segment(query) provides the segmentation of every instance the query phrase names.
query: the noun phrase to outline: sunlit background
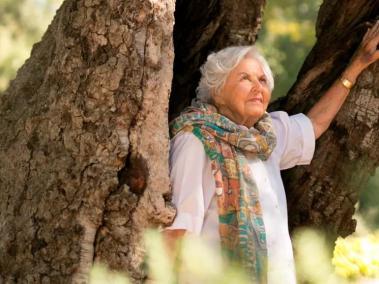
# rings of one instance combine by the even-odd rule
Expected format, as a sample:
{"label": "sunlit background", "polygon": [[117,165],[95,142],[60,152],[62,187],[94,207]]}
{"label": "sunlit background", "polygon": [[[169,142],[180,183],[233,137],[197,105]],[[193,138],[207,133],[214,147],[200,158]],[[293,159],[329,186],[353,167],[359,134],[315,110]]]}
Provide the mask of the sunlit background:
{"label": "sunlit background", "polygon": [[[265,9],[263,27],[259,34],[257,45],[268,61],[273,70],[275,78],[275,88],[273,94],[273,99],[285,95],[296,79],[299,70],[306,56],[314,44],[315,40],[315,23],[318,9],[321,4],[321,0],[310,0],[306,2],[299,0],[269,0]],[[56,10],[62,2],[61,0],[0,0],[0,95],[7,87],[16,74],[17,70],[29,56],[32,45],[39,40],[54,16]],[[366,234],[379,228],[379,171],[377,170],[376,175],[372,177],[361,195],[356,216],[358,220],[358,235]],[[340,243],[336,254],[346,251],[346,244]],[[360,248],[361,244],[357,244],[358,240],[352,240],[355,249]],[[357,271],[356,267],[346,271]],[[353,252],[354,248],[350,247],[349,251]],[[342,260],[337,258],[337,262]],[[375,238],[379,239],[378,234]]]}

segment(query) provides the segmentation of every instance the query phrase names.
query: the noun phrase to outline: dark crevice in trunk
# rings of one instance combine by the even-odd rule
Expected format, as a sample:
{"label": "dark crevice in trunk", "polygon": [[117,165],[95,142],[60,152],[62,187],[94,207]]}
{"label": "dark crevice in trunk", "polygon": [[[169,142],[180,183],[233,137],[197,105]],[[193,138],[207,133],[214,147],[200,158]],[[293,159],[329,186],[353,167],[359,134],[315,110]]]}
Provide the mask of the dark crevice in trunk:
{"label": "dark crevice in trunk", "polygon": [[[208,53],[211,49],[211,43],[213,34],[209,35],[200,42],[202,36],[206,31],[208,25],[216,18],[220,17],[220,1],[201,1],[197,0],[195,1],[177,1],[176,3],[174,33],[174,46],[175,54],[173,79],[170,103],[170,113],[169,118],[170,120],[179,114],[181,110],[190,104],[191,99],[195,97],[195,89],[200,77],[199,67],[205,60]],[[194,46],[202,45],[202,48],[198,48],[198,52],[194,54],[192,50]]]}

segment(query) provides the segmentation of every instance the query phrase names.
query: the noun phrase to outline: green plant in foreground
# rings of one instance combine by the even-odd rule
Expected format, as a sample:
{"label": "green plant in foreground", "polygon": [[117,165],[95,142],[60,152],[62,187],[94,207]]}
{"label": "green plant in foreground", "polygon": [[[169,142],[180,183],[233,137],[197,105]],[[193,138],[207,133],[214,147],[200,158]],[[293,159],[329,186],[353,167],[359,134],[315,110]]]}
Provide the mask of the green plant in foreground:
{"label": "green plant in foreground", "polygon": [[111,271],[105,266],[101,264],[97,263],[92,267],[90,274],[89,281],[90,284],[106,284],[110,283],[115,284],[130,284],[130,282],[125,274],[119,272],[115,272]]}
{"label": "green plant in foreground", "polygon": [[297,274],[297,279],[299,283],[332,284],[340,284],[347,283],[345,279],[339,277],[334,273],[334,269],[331,262],[331,258],[328,249],[326,240],[321,232],[311,229],[303,229],[295,232],[293,241],[295,254],[295,259]]}
{"label": "green plant in foreground", "polygon": [[147,264],[149,275],[154,283],[218,283],[223,284],[242,283],[249,283],[248,279],[241,269],[232,265],[223,262],[219,255],[213,250],[205,242],[198,238],[192,236],[184,237],[180,244],[179,257],[179,265],[175,265],[172,258],[167,254],[167,250],[163,242],[162,235],[155,231],[150,230],[145,233],[145,240],[147,252]]}
{"label": "green plant in foreground", "polygon": [[[327,246],[325,237],[319,232],[309,229],[297,231],[294,236],[294,245],[298,283],[332,284],[355,283],[379,283],[379,232],[362,237],[351,236],[345,239],[339,238],[336,242],[333,259],[332,260]],[[146,283],[163,284],[179,283],[240,284],[251,283],[241,268],[232,265],[222,260],[220,256],[206,243],[200,239],[190,236],[183,238],[180,244],[179,262],[175,263],[173,257],[169,255],[161,234],[154,230],[147,230],[144,236],[146,251],[146,263],[148,277]],[[90,284],[112,283],[119,284],[127,284],[131,283],[125,275],[110,271],[100,264],[96,264],[93,268],[90,275]]]}

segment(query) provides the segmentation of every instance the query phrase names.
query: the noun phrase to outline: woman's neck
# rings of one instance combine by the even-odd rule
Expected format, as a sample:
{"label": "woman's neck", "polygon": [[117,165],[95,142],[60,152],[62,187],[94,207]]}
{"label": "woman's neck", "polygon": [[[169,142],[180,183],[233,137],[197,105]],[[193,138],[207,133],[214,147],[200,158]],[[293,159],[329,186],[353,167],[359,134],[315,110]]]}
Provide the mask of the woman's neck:
{"label": "woman's neck", "polygon": [[218,106],[216,105],[218,112],[219,113],[224,116],[225,116],[231,120],[235,123],[239,125],[243,125],[249,128],[253,127],[255,124],[259,119],[260,118],[250,117],[244,117],[235,113],[236,112],[232,112],[228,107],[221,105]]}

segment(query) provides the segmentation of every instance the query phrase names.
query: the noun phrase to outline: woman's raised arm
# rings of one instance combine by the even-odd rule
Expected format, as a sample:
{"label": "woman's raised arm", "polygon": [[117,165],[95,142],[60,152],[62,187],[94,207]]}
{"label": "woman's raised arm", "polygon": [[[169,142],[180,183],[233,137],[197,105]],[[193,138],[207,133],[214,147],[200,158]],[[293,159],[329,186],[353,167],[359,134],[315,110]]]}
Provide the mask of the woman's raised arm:
{"label": "woman's raised arm", "polygon": [[[378,47],[379,41],[379,20],[377,20],[375,24],[368,30],[364,36],[360,45],[354,54],[349,65],[342,74],[341,78],[335,81],[332,85],[321,98],[309,111],[307,115],[312,122],[316,139],[320,137],[328,128],[330,124],[338,112],[348,95],[350,90],[349,82],[354,84],[360,73],[371,64],[379,59],[379,51]],[[342,82],[345,79],[349,81]]]}

